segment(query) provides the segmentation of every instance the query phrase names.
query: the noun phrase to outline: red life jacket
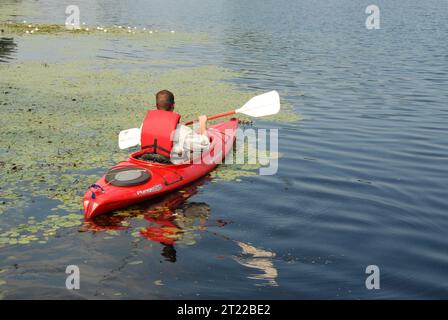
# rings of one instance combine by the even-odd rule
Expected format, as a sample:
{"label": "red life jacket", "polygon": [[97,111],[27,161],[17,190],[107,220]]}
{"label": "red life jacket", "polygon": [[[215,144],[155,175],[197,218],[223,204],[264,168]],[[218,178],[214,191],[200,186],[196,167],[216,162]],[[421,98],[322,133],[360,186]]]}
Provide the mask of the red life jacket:
{"label": "red life jacket", "polygon": [[153,148],[153,153],[162,155],[168,157],[170,157],[172,146],[173,148],[173,140],[174,132],[180,119],[180,115],[172,111],[156,110],[149,110],[143,122],[141,130],[141,149]]}

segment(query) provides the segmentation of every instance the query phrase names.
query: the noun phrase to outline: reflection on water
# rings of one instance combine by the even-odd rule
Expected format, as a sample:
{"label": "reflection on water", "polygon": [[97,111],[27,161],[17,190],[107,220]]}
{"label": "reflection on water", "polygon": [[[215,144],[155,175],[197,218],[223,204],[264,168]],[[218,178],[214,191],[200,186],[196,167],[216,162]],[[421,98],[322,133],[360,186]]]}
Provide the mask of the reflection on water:
{"label": "reflection on water", "polygon": [[[256,285],[278,286],[277,280],[278,272],[272,260],[277,255],[273,252],[258,248],[250,244],[235,240],[215,232],[207,232],[208,222],[211,215],[210,205],[203,202],[188,202],[187,200],[198,192],[198,188],[211,179],[207,177],[180,190],[166,196],[155,202],[138,206],[113,214],[100,216],[86,223],[84,231],[95,232],[104,232],[116,230],[122,230],[131,228],[126,221],[137,218],[145,221],[146,225],[134,234],[145,239],[162,244],[161,255],[165,261],[173,263],[177,262],[177,245],[194,245],[203,231],[220,238],[236,243],[242,250],[241,255],[234,257],[235,261],[247,268],[256,269],[262,273],[247,275],[248,279],[257,280]],[[219,218],[215,224],[222,228],[229,223]],[[260,279],[263,283],[259,283]]]}
{"label": "reflection on water", "polygon": [[[7,62],[12,59],[13,54],[16,52],[17,44],[15,43],[13,38],[4,37],[0,37],[0,63],[3,62]],[[2,33],[3,33],[1,29],[0,31]]]}
{"label": "reflection on water", "polygon": [[275,253],[258,248],[243,242],[235,241],[241,247],[242,251],[242,256],[235,257],[235,261],[246,267],[256,269],[262,272],[261,274],[253,274],[249,275],[248,279],[262,280],[267,282],[267,285],[274,286],[279,286],[276,280],[278,276],[278,272],[273,263],[273,258],[275,257]]}
{"label": "reflection on water", "polygon": [[[195,231],[204,231],[206,227],[206,222],[210,215],[210,207],[205,203],[184,203],[177,207],[168,207],[162,212],[146,212],[145,219],[150,224],[139,232],[145,238],[152,241],[158,242],[164,245],[162,252],[162,256],[164,256],[166,261],[172,262],[176,262],[176,252],[175,243],[194,244],[196,235]],[[180,196],[179,198],[185,201],[187,198]],[[189,198],[192,193],[187,193]]]}
{"label": "reflection on water", "polygon": [[142,237],[148,240],[160,243],[164,246],[161,253],[165,260],[171,262],[176,262],[176,253],[175,244],[192,245],[196,243],[195,239],[200,235],[198,231],[204,231],[206,227],[206,222],[210,215],[210,207],[205,203],[186,203],[187,199],[197,193],[199,187],[210,179],[204,178],[178,191],[167,195],[155,202],[136,206],[129,209],[121,210],[114,214],[99,216],[92,221],[86,222],[84,231],[97,232],[104,232],[108,231],[129,229],[130,227],[126,220],[135,219],[144,220],[148,223],[133,235],[137,237]]}

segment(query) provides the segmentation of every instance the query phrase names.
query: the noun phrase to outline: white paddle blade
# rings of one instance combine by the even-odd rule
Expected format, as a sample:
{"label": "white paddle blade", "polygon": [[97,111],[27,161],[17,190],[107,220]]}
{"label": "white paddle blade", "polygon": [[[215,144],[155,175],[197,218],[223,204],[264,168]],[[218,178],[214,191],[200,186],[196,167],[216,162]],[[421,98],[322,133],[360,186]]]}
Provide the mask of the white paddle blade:
{"label": "white paddle blade", "polygon": [[124,130],[119,133],[119,148],[122,149],[126,149],[140,144],[140,137],[141,133],[140,128],[134,128],[130,129]]}
{"label": "white paddle blade", "polygon": [[240,113],[254,117],[261,117],[276,114],[280,111],[280,99],[279,95],[277,91],[274,90],[269,92],[256,96],[251,99],[245,104],[235,112]]}

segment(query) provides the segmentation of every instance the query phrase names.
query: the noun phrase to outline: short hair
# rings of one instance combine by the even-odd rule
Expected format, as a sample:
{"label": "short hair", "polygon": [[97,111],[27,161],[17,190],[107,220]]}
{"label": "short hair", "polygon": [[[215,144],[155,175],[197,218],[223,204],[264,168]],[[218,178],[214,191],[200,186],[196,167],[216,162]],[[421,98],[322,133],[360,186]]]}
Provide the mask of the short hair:
{"label": "short hair", "polygon": [[160,90],[156,95],[156,105],[157,109],[159,109],[168,111],[172,110],[173,107],[175,102],[173,93],[167,90]]}

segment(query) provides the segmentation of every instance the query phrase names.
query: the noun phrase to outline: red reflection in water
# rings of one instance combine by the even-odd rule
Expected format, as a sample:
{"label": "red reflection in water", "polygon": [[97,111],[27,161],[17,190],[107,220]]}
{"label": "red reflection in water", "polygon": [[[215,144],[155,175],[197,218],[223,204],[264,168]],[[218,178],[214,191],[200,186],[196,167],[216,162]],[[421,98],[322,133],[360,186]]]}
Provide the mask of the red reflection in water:
{"label": "red reflection in water", "polygon": [[117,212],[113,214],[99,216],[93,220],[85,223],[83,231],[102,232],[112,230],[124,230],[132,227],[124,225],[129,219],[142,216],[148,222],[148,226],[140,229],[139,234],[146,239],[163,244],[162,254],[168,262],[176,262],[176,252],[174,245],[183,238],[186,232],[193,232],[199,230],[205,230],[206,226],[206,222],[210,214],[209,206],[205,203],[187,203],[187,199],[198,192],[198,187],[211,179],[205,178],[199,181],[163,197],[158,200]]}

